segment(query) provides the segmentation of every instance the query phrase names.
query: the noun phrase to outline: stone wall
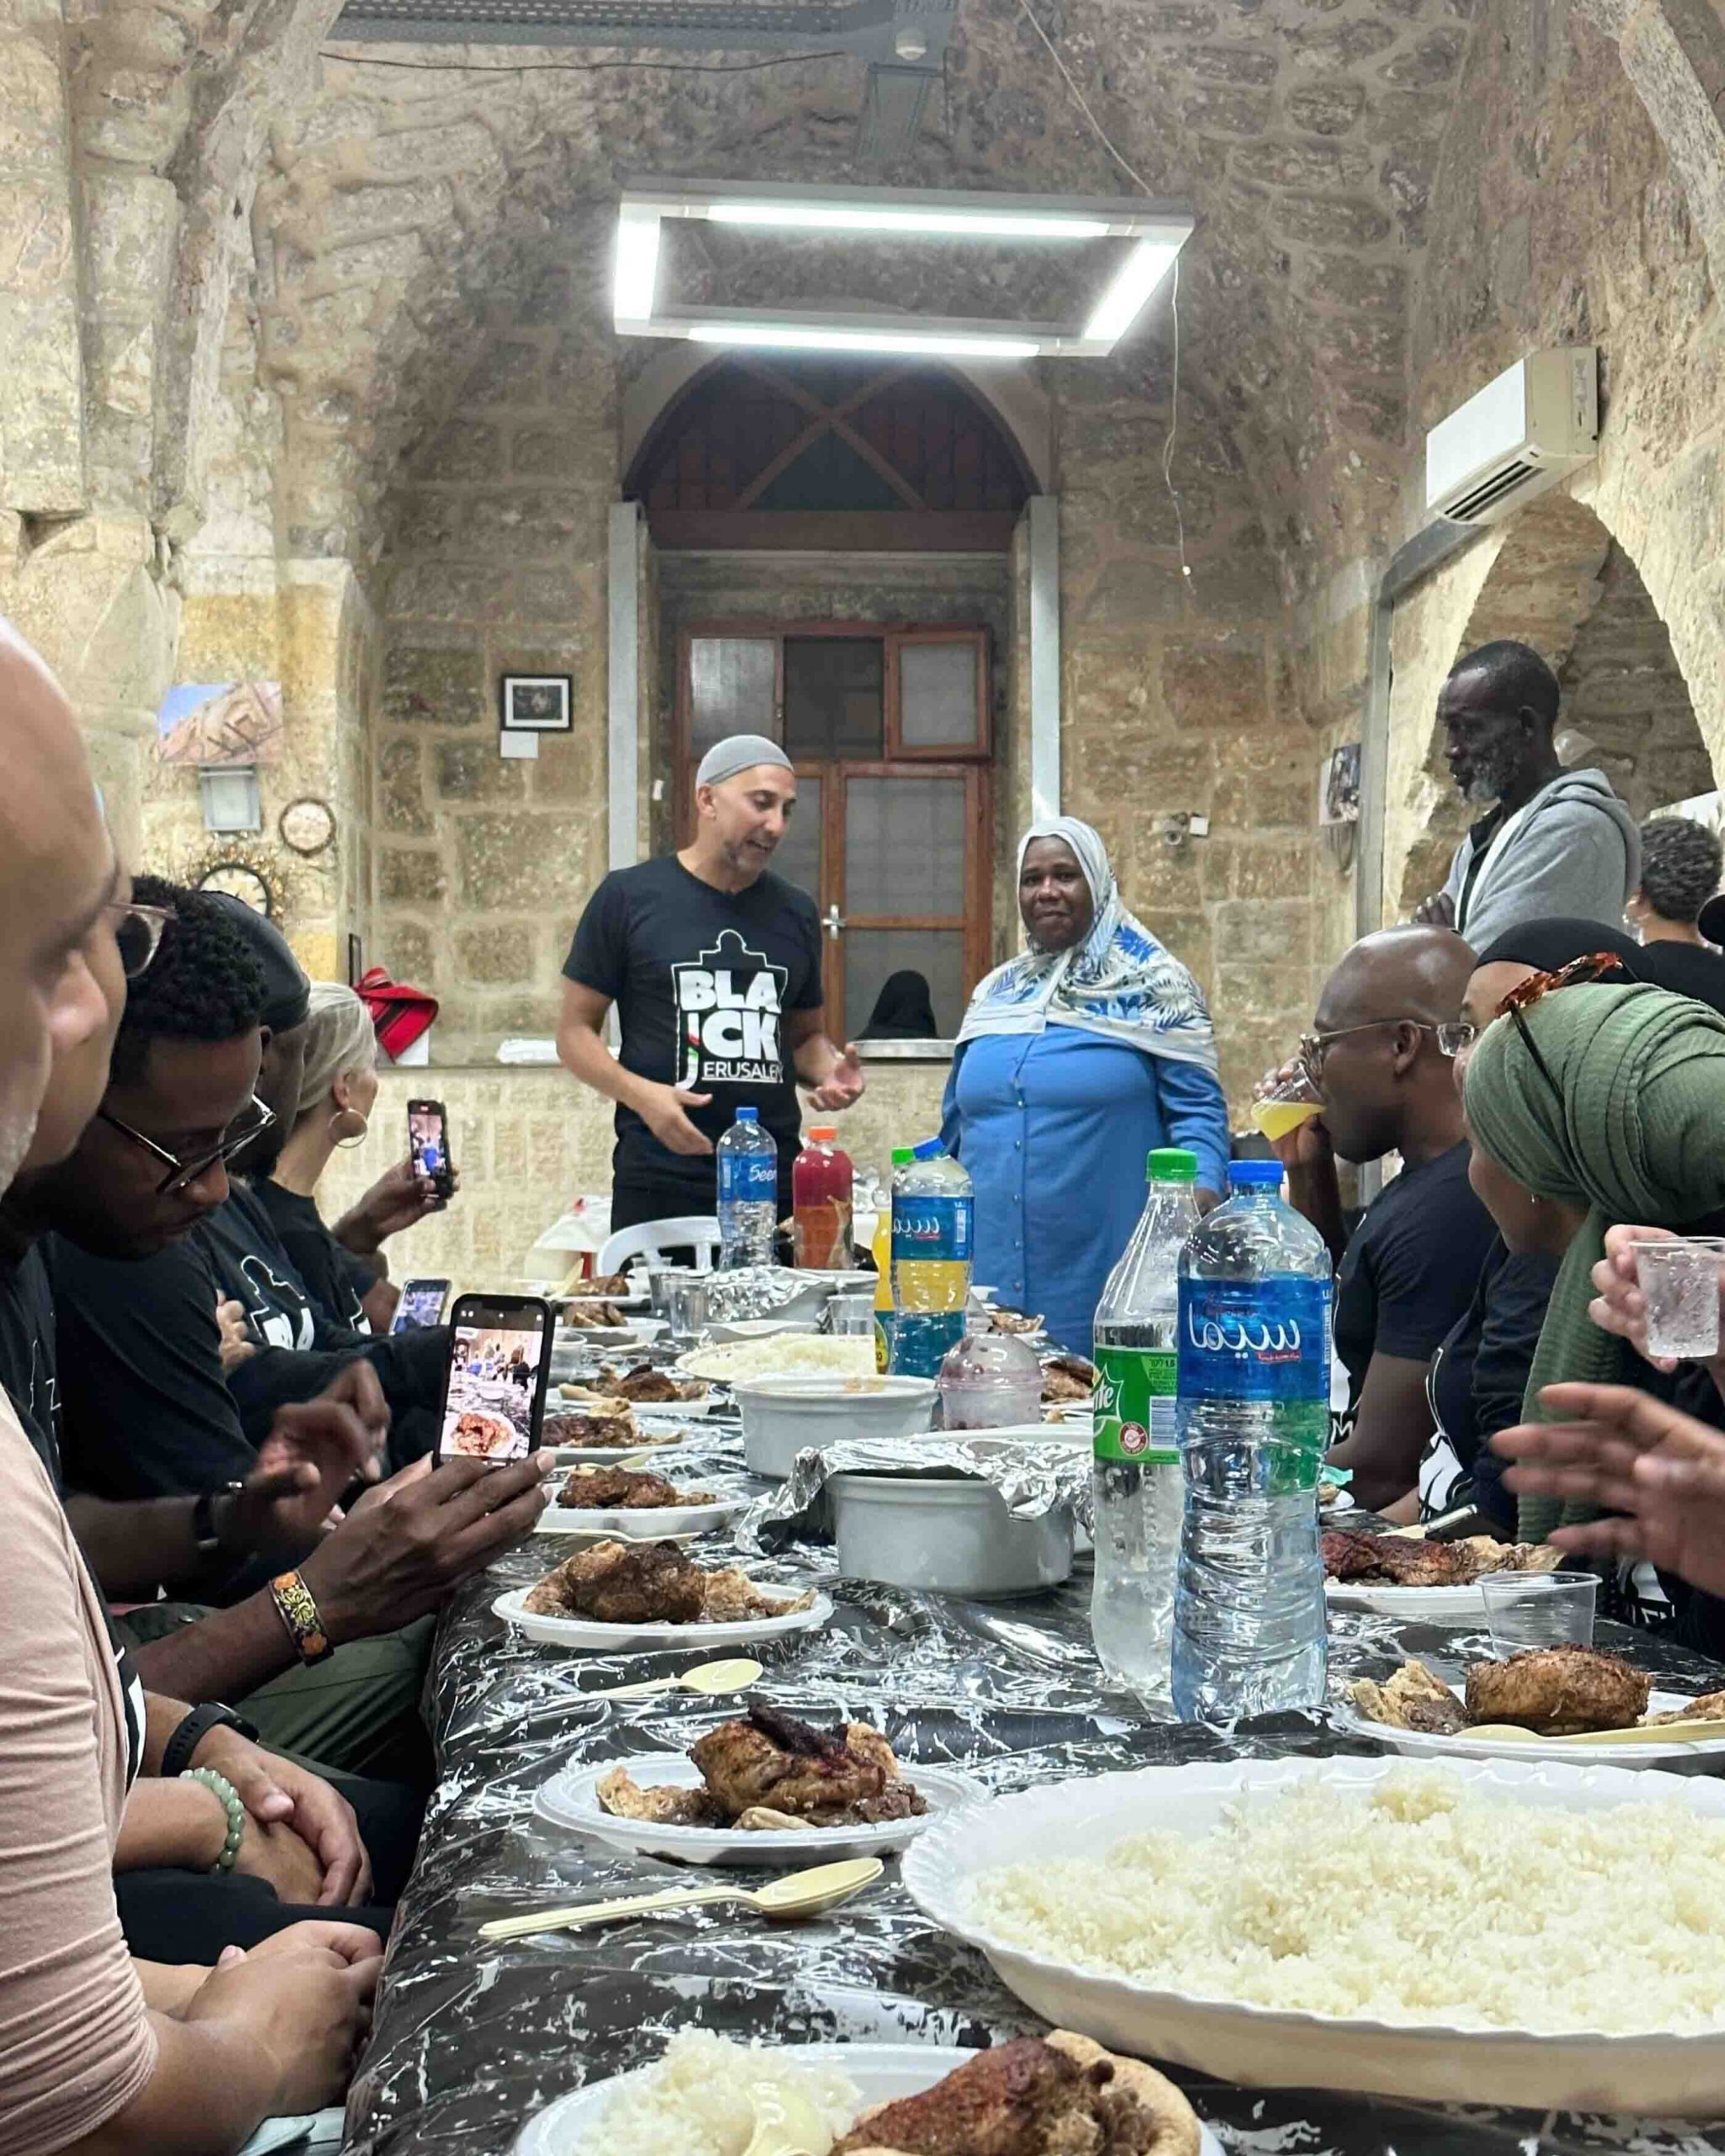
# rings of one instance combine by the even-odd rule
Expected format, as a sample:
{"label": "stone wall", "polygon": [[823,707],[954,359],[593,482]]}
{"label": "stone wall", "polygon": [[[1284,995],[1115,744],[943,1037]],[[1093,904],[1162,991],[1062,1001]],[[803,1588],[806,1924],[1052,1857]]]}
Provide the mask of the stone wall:
{"label": "stone wall", "polygon": [[[1680,682],[1711,760],[1725,755],[1725,331],[1714,284],[1719,224],[1699,125],[1668,138],[1682,83],[1641,45],[1625,50],[1608,35],[1621,12],[1605,8],[1525,8],[1516,0],[1494,0],[1483,15],[1432,194],[1426,272],[1412,318],[1413,392],[1405,529],[1418,521],[1415,447],[1424,430],[1522,353],[1569,342],[1597,342],[1601,349],[1602,428],[1599,456],[1562,488],[1493,527],[1397,606],[1384,889],[1387,917],[1397,918],[1440,874],[1466,816],[1434,756],[1435,692],[1455,658],[1488,635],[1521,635],[1566,669],[1584,728],[1610,751],[1648,753],[1651,776],[1624,772],[1637,806],[1679,776],[1693,790],[1702,767],[1680,713]],[[1725,173],[1713,120],[1713,169]]]}
{"label": "stone wall", "polygon": [[[566,278],[498,306],[489,355],[456,390],[439,430],[414,460],[391,508],[391,539],[380,568],[385,648],[371,710],[377,859],[371,956],[442,998],[436,1051],[451,1062],[489,1054],[502,1034],[549,1033],[555,1022],[557,977],[576,917],[606,864],[606,577],[607,510],[617,490],[615,368],[586,309],[574,309]],[[499,682],[506,671],[572,675],[574,731],[541,738],[537,760],[503,760],[498,747]]]}
{"label": "stone wall", "polygon": [[[366,1144],[334,1155],[318,1195],[325,1219],[332,1221],[405,1150],[406,1101],[430,1092],[445,1101],[462,1190],[456,1203],[389,1247],[393,1276],[449,1274],[458,1289],[513,1283],[537,1236],[579,1196],[609,1192],[612,1109],[558,1069],[471,1067],[420,1070],[385,1070]],[[891,1147],[937,1133],[947,1069],[943,1064],[870,1063],[865,1098],[837,1122],[842,1144],[858,1166],[888,1172]]]}
{"label": "stone wall", "polygon": [[[1284,680],[1280,641],[1283,617],[1261,519],[1228,428],[1187,382],[1172,468],[1178,503],[1162,482],[1162,461],[1172,417],[1166,376],[1158,395],[1129,396],[1103,368],[1067,382],[1055,417],[1061,507],[1062,807],[1096,825],[1106,841],[1128,904],[1194,972],[1213,1001],[1226,1088],[1238,1113],[1268,1062],[1279,1059],[1309,1017],[1316,949],[1313,841],[1318,746]],[[1182,812],[1210,818],[1210,836],[1170,843],[1167,819]]]}

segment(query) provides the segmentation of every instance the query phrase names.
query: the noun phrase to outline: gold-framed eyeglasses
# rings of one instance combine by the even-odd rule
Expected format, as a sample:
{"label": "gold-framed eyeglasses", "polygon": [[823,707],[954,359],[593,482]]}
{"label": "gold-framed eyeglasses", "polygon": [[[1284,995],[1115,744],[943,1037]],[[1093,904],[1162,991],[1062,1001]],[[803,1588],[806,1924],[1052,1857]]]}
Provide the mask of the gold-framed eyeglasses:
{"label": "gold-framed eyeglasses", "polygon": [[137,979],[147,971],[158,953],[166,927],[178,920],[173,909],[141,902],[113,900],[104,910],[116,915],[115,940],[126,979]]}
{"label": "gold-framed eyeglasses", "polygon": [[1299,1044],[1298,1059],[1308,1079],[1315,1086],[1321,1083],[1323,1063],[1329,1044],[1335,1040],[1385,1027],[1407,1025],[1434,1036],[1440,1053],[1450,1059],[1471,1045],[1477,1030],[1465,1021],[1435,1024],[1407,1017],[1381,1018],[1347,1027],[1302,1035]]}
{"label": "gold-framed eyeglasses", "polygon": [[275,1114],[254,1093],[243,1120],[237,1119],[218,1145],[188,1161],[103,1107],[97,1111],[98,1118],[163,1163],[168,1171],[156,1187],[155,1196],[163,1198],[180,1193],[219,1163],[233,1158],[276,1123]]}

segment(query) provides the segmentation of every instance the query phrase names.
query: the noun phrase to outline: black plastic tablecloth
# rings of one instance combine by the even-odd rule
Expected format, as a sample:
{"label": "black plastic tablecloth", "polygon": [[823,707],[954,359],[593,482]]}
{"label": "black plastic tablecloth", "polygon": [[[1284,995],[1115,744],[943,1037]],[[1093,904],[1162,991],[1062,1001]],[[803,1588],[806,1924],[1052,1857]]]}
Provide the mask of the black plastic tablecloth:
{"label": "black plastic tablecloth", "polygon": [[[504,2156],[524,2121],[559,2094],[656,2058],[670,2034],[693,2025],[746,2038],[978,2043],[1039,2027],[972,1950],[932,1928],[898,1886],[896,1865],[861,1898],[818,1924],[780,1928],[724,1905],[494,1945],[476,1937],[487,1919],[686,1880],[678,1866],[607,1850],[535,1821],[535,1792],[567,1763],[660,1748],[676,1753],[736,1706],[688,1696],[571,1706],[570,1689],[665,1674],[704,1658],[697,1636],[676,1653],[617,1658],[532,1645],[490,1613],[494,1598],[546,1571],[570,1545],[541,1535],[461,1593],[440,1630],[430,1707],[442,1772],[388,1959],[372,2036],[349,2103],[347,2148],[367,2156]],[[981,1604],[836,1579],[830,1549],[801,1546],[748,1567],[756,1577],[826,1587],[837,1604],[830,1626],[745,1649],[767,1666],[755,1694],[820,1721],[841,1714],[879,1725],[909,1762],[953,1762],[998,1792],[1124,1767],[1215,1758],[1370,1751],[1306,1716],[1243,1725],[1231,1737],[1155,1721],[1106,1684],[1089,1647],[1087,1566],[1064,1589],[1028,1600]],[[1725,2121],[1672,2123],[1419,2105],[1324,2092],[1245,2089],[1176,2072],[1231,2156],[1438,2156],[1438,2152],[1725,2156]],[[1337,1613],[1332,1619],[1332,1679],[1386,1675],[1407,1651],[1450,1662],[1489,1651],[1481,1636]],[[1717,1685],[1718,1666],[1642,1634],[1602,1625],[1599,1642],[1632,1654],[1674,1689]],[[679,1478],[709,1483],[734,1454],[721,1438],[679,1454]],[[693,1554],[724,1561],[729,1545],[713,1536]]]}

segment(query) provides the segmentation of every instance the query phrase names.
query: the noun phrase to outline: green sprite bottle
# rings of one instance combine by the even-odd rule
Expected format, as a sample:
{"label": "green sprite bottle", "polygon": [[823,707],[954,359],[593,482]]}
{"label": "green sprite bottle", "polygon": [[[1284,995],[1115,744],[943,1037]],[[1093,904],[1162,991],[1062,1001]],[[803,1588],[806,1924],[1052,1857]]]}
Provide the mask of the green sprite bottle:
{"label": "green sprite bottle", "polygon": [[1199,1221],[1194,1192],[1198,1162],[1190,1150],[1160,1148],[1148,1155],[1146,1205],[1128,1246],[1109,1276],[1096,1312],[1093,1476],[1095,1573],[1091,1617],[1094,1646],[1109,1678],[1148,1700],[1168,1696],[1173,1598],[1184,1495],[1176,1425],[1179,1259],[1187,1239]]}

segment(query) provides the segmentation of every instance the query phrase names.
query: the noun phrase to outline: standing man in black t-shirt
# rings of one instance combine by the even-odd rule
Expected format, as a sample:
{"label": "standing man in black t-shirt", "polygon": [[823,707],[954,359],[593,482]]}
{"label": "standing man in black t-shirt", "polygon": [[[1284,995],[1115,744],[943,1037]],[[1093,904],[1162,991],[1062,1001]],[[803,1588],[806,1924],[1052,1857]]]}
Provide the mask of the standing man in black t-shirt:
{"label": "standing man in black t-shirt", "polygon": [[[680,853],[608,873],[584,910],[566,963],[558,1056],[577,1078],[617,1102],[611,1228],[716,1209],[714,1146],[742,1105],[753,1105],[777,1145],[781,1218],[790,1209],[790,1171],[799,1134],[798,1081],[823,1113],[846,1108],[862,1094],[864,1081],[855,1045],[839,1050],[822,1030],[821,932],[813,900],[768,869],[796,803],[796,776],[785,751],[766,737],[743,734],[709,749],[697,772],[695,838]],[[622,1050],[613,1058],[602,1036],[611,1005],[617,1006]]]}
{"label": "standing man in black t-shirt", "polygon": [[[1419,1458],[1434,1425],[1426,1384],[1434,1355],[1470,1304],[1495,1229],[1468,1180],[1469,1148],[1451,1065],[1456,1025],[1474,962],[1470,947],[1447,928],[1402,927],[1367,937],[1348,951],[1325,983],[1300,1058],[1324,1104],[1322,1111],[1275,1145],[1289,1173],[1289,1199],[1322,1234],[1337,1263],[1333,1345],[1350,1378],[1348,1416],[1330,1462],[1351,1470],[1355,1499],[1375,1511],[1398,1506],[1414,1517]],[[1348,1235],[1339,1197],[1335,1159],[1365,1164],[1395,1153],[1402,1166]]]}

